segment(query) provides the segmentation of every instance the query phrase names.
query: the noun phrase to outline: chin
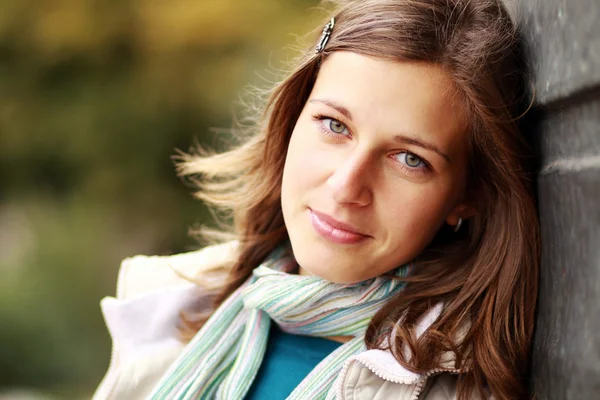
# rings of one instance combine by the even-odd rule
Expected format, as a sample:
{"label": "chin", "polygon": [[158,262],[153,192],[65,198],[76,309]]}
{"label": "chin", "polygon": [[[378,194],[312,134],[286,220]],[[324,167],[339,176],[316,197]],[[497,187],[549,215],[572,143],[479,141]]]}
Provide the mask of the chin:
{"label": "chin", "polygon": [[304,268],[310,275],[317,276],[323,279],[333,283],[340,284],[353,284],[361,281],[365,279],[363,279],[354,277],[350,277],[344,274],[339,274],[335,271],[329,270],[324,270],[316,269],[318,270],[308,268]]}
{"label": "chin", "polygon": [[330,282],[340,284],[349,284],[356,283],[369,278],[355,275],[357,270],[350,261],[342,260],[338,256],[333,260],[317,255],[315,251],[309,254],[295,254],[296,261],[308,274],[317,276]]}
{"label": "chin", "polygon": [[308,226],[306,230],[292,228],[299,228],[293,225],[288,233],[294,257],[296,261],[307,273],[337,284],[350,284],[359,282],[373,277],[368,273],[374,270],[368,267],[375,260],[369,259],[368,254],[372,254],[372,250],[359,245],[346,247],[341,245],[327,242],[312,232],[312,227]]}

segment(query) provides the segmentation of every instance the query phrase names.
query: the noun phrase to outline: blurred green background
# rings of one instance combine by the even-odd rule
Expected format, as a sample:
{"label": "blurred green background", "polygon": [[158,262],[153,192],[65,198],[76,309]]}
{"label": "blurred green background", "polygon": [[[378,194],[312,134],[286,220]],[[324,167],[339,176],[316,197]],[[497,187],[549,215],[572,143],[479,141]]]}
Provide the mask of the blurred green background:
{"label": "blurred green background", "polygon": [[116,275],[121,258],[137,254],[170,254],[197,248],[197,242],[187,234],[190,227],[209,221],[209,216],[202,204],[191,197],[191,188],[176,177],[171,157],[177,149],[188,150],[197,142],[211,146],[217,143],[211,128],[231,128],[232,118],[240,109],[238,99],[247,83],[268,88],[272,73],[295,53],[284,48],[299,41],[295,34],[305,34],[321,20],[316,0],[0,0],[0,398],[89,398],[108,366],[110,343],[98,305],[100,298],[114,294]]}

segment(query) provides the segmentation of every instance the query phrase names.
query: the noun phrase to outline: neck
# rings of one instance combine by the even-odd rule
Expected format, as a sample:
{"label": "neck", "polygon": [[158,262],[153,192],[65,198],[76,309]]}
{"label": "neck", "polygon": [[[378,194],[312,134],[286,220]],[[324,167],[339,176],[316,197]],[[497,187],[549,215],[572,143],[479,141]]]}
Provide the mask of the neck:
{"label": "neck", "polygon": [[326,339],[341,343],[345,343],[354,338],[351,336],[330,336],[324,338]]}
{"label": "neck", "polygon": [[298,275],[303,276],[314,276],[310,272],[300,266],[298,266]]}

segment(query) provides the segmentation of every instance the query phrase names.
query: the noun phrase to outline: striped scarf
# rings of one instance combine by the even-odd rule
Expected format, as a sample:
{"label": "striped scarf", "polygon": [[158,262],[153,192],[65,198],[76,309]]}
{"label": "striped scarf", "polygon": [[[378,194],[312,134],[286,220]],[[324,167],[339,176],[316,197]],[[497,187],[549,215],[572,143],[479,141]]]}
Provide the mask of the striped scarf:
{"label": "striped scarf", "polygon": [[[335,284],[314,276],[302,276],[288,273],[295,265],[294,259],[286,254],[285,248],[278,248],[258,267],[254,270],[252,276],[221,304],[163,376],[150,395],[148,399],[206,399],[235,400],[242,399],[248,391],[258,371],[266,349],[271,320],[275,321],[284,331],[295,334],[323,337],[332,336],[354,336],[354,338],[337,348],[311,371],[290,395],[287,399],[325,399],[334,398],[333,384],[347,358],[365,350],[364,333],[371,318],[387,299],[402,289],[404,283],[399,280],[381,276],[354,284]],[[396,276],[405,276],[409,268],[405,266],[397,269]]]}

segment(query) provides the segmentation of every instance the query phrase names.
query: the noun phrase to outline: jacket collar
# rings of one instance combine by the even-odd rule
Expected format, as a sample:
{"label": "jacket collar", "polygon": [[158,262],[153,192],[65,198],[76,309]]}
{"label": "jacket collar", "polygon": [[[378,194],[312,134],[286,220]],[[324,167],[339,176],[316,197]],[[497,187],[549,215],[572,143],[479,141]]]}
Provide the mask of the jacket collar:
{"label": "jacket collar", "polygon": [[[339,395],[345,386],[346,376],[351,366],[357,363],[361,368],[365,368],[383,380],[394,383],[403,384],[415,384],[426,379],[430,375],[440,372],[446,372],[461,373],[461,369],[456,368],[456,357],[455,353],[450,351],[443,353],[440,368],[434,369],[421,374],[413,372],[407,369],[398,362],[390,351],[377,349],[371,349],[350,357],[345,362],[341,372],[337,381],[337,391]],[[443,303],[438,303],[420,318],[415,328],[415,332],[418,338],[439,318],[443,309]],[[465,324],[461,328],[453,340],[456,344],[460,342],[468,330],[470,324]],[[405,347],[405,353],[410,351]]]}

